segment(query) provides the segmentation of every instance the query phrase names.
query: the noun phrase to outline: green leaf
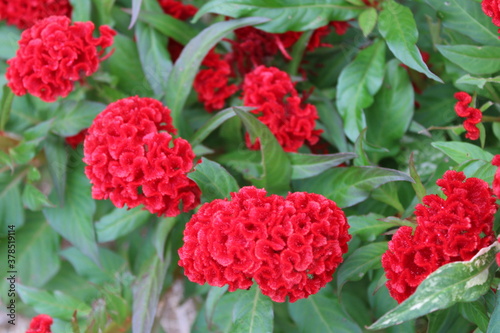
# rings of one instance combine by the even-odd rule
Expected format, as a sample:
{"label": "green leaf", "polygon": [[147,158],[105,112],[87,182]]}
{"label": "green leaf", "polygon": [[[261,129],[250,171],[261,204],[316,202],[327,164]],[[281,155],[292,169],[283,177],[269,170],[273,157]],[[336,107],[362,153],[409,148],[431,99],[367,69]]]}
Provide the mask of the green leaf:
{"label": "green leaf", "polygon": [[464,45],[436,45],[436,47],[443,56],[449,60],[462,68],[466,71],[472,74],[482,75],[495,73],[500,70],[500,63],[498,60],[500,57],[500,46],[486,46]]}
{"label": "green leaf", "polygon": [[12,103],[14,98],[14,94],[10,88],[6,85],[3,86],[1,101],[0,99],[0,131],[3,131],[7,122],[9,119],[12,106]]}
{"label": "green leaf", "polygon": [[257,333],[269,333],[273,332],[273,304],[270,298],[263,295],[258,287],[255,285],[249,290],[239,290],[236,292],[240,294],[237,301],[234,305],[232,313],[232,320],[233,324],[229,332],[234,333],[242,332]]}
{"label": "green leaf", "polygon": [[268,32],[277,33],[283,33],[287,31],[302,31],[319,28],[326,25],[331,21],[346,21],[356,17],[363,9],[363,7],[354,6],[343,0],[311,0],[291,1],[269,0],[213,0],[208,2],[199,9],[193,20],[194,21],[198,20],[201,16],[207,13],[215,13],[236,18],[252,16],[266,17],[272,20],[259,26],[258,28]]}
{"label": "green leaf", "polygon": [[380,88],[384,77],[385,57],[385,43],[381,40],[377,40],[370,46],[360,51],[356,58],[346,67],[342,71],[338,81],[336,102],[338,111],[344,122],[344,130],[346,135],[351,141],[355,141],[366,124],[365,116],[362,109],[369,107],[374,101],[373,97]]}
{"label": "green leaf", "polygon": [[414,98],[414,91],[405,69],[401,67],[399,61],[393,59],[387,63],[384,80],[381,88],[375,96],[375,101],[371,107],[365,112],[367,125],[367,131],[366,135],[367,141],[374,145],[391,149],[399,146],[401,139],[406,132],[413,118]]}
{"label": "green leaf", "polygon": [[337,270],[337,285],[339,290],[339,294],[343,286],[348,281],[356,281],[361,280],[368,271],[381,267],[381,255],[386,252],[388,248],[388,242],[376,242],[361,247],[354,251]]}
{"label": "green leaf", "polygon": [[53,206],[49,201],[46,195],[33,185],[31,184],[26,184],[23,190],[22,198],[24,206],[30,210],[35,211],[40,210],[44,207],[49,207]]}
{"label": "green leaf", "polygon": [[228,288],[228,285],[226,285],[222,287],[211,286],[206,299],[205,306],[204,304],[205,310],[205,320],[208,325],[211,326],[217,305],[222,296],[225,294]]}
{"label": "green leaf", "polygon": [[127,234],[143,225],[151,218],[152,214],[145,210],[142,210],[141,207],[136,207],[132,209],[129,209],[125,208],[116,208],[110,213],[102,217],[95,225],[98,242],[102,243],[116,240],[118,238]]}
{"label": "green leaf", "polygon": [[[194,148],[198,145],[216,129],[227,120],[230,119],[236,115],[234,111],[234,107],[231,107],[216,113],[214,116],[213,116],[201,127],[197,130],[189,141]],[[254,107],[244,107],[242,106],[237,109],[247,112],[251,111]]]}
{"label": "green leaf", "polygon": [[344,134],[343,122],[333,102],[328,98],[322,95],[319,101],[314,100],[314,102],[320,119],[319,120],[325,127],[323,132],[322,137],[337,148],[340,152],[344,152],[348,151],[346,138]]}
{"label": "green leaf", "polygon": [[7,172],[5,172],[0,174],[0,228],[1,226],[0,233],[6,233],[7,227],[9,225],[14,225],[17,227],[24,225],[25,216],[25,212],[23,208],[19,181],[24,177],[23,173],[11,175]]}
{"label": "green leaf", "polygon": [[388,183],[383,185],[373,190],[371,197],[376,200],[386,204],[392,207],[402,214],[405,210],[400,201],[398,193],[398,189],[394,183]]}
{"label": "green leaf", "polygon": [[181,138],[186,130],[187,123],[182,114],[182,110],[192,87],[193,81],[197,73],[197,70],[205,56],[221,39],[234,30],[245,26],[259,24],[267,21],[265,18],[249,18],[216,23],[205,29],[188,43],[177,60],[168,78],[165,103],[171,110],[174,125],[179,131]]}
{"label": "green leaf", "polygon": [[434,312],[427,315],[428,321],[427,333],[439,333],[443,332],[470,333],[472,329],[471,325],[461,316],[458,310],[458,303],[450,308]]}
{"label": "green leaf", "polygon": [[292,169],[290,161],[287,155],[283,150],[274,136],[270,131],[268,127],[261,122],[252,114],[247,113],[235,108],[235,112],[241,120],[250,135],[252,142],[258,137],[260,141],[262,158],[263,172],[262,179],[264,188],[270,193],[282,194],[288,191],[292,173]]}
{"label": "green leaf", "polygon": [[18,42],[20,38],[21,31],[15,27],[11,26],[4,25],[0,27],[0,45],[3,45],[0,49],[0,59],[10,59],[14,57],[19,47]]}
{"label": "green leaf", "polygon": [[72,136],[77,134],[84,129],[90,127],[95,117],[105,109],[107,105],[100,103],[86,100],[77,102],[66,100],[62,102],[61,111],[55,119],[51,129],[52,132],[64,137]]}
{"label": "green leaf", "polygon": [[153,326],[160,296],[167,268],[171,261],[170,252],[168,250],[165,260],[161,260],[155,253],[149,265],[144,265],[139,275],[132,288],[133,296],[132,327],[132,332],[137,333],[150,332]]}
{"label": "green leaf", "polygon": [[438,149],[444,153],[456,162],[460,164],[473,159],[478,159],[485,160],[489,162],[493,159],[493,155],[487,151],[483,150],[479,147],[469,143],[459,142],[453,141],[455,142],[434,142],[430,144],[434,147]]}
{"label": "green leaf", "polygon": [[355,153],[348,153],[326,154],[321,155],[294,153],[287,153],[292,165],[292,179],[301,179],[315,176],[330,168],[338,165],[357,156]]}
{"label": "green leaf", "polygon": [[[64,204],[59,203],[59,206],[55,208],[45,208],[43,212],[51,226],[60,234],[78,248],[86,255],[93,259],[97,264],[99,261],[98,251],[92,218],[95,210],[95,201],[92,199],[90,185],[89,181],[85,175],[83,169],[83,165],[81,162],[67,177],[66,195]],[[52,202],[56,201],[51,198]]]}
{"label": "green leaf", "polygon": [[490,319],[487,313],[487,310],[484,304],[479,301],[475,301],[473,302],[465,302],[459,303],[459,308],[461,313],[464,318],[478,326],[478,327],[482,332],[486,332],[488,328],[488,323]]}
{"label": "green leaf", "polygon": [[476,2],[468,0],[426,0],[428,4],[436,10],[441,21],[444,27],[457,31],[476,41],[482,45],[499,45],[498,35],[497,32],[498,28],[491,22],[491,18],[484,14],[480,5]]}
{"label": "green leaf", "polygon": [[71,18],[73,22],[86,22],[91,20],[91,1],[89,0],[70,0],[70,3],[72,7]]}
{"label": "green leaf", "polygon": [[370,7],[366,9],[360,14],[358,19],[359,25],[362,31],[364,36],[367,37],[373,30],[377,22],[378,16],[378,14],[375,8],[371,7]]}
{"label": "green leaf", "polygon": [[495,333],[500,331],[500,293],[496,293],[496,301],[494,310],[490,318],[489,324],[487,329],[487,333]]}
{"label": "green leaf", "polygon": [[132,15],[129,27],[127,28],[131,29],[137,20],[141,9],[142,0],[132,0]]}
{"label": "green leaf", "polygon": [[66,182],[68,158],[68,154],[63,139],[54,136],[50,136],[44,141],[43,145],[46,159],[51,162],[47,166],[54,186],[56,191],[57,197],[59,203],[64,203],[65,198]]}
{"label": "green leaf", "polygon": [[411,184],[413,188],[419,201],[422,202],[423,197],[426,195],[426,190],[416,169],[413,157],[413,153],[411,153],[409,163],[409,167],[410,175],[414,180],[415,182]]}
{"label": "green leaf", "polygon": [[172,68],[172,61],[170,60],[170,56],[165,46],[167,43],[167,38],[161,34],[152,27],[142,22],[138,22],[135,29],[137,42],[137,47],[142,67],[148,81],[156,96],[162,96],[165,94],[168,76]]}
{"label": "green leaf", "polygon": [[74,312],[77,311],[78,318],[84,318],[90,313],[91,309],[88,305],[80,300],[56,290],[53,294],[43,290],[40,290],[22,285],[18,285],[17,287],[19,295],[23,302],[33,307],[38,313],[42,313],[50,315],[52,317],[67,321],[72,317]]}
{"label": "green leaf", "polygon": [[338,298],[334,297],[332,291],[326,288],[328,292],[322,291],[305,299],[298,300],[294,303],[289,303],[288,306],[290,315],[297,325],[301,332],[343,333],[361,333],[362,331],[357,324],[352,321],[345,313],[340,304]]}
{"label": "green leaf", "polygon": [[231,192],[238,192],[239,187],[234,177],[230,174],[219,164],[206,158],[202,158],[200,163],[195,166],[195,170],[187,175],[188,177],[197,183],[201,190],[204,202],[210,202],[216,199],[228,198]]}
{"label": "green leaf", "polygon": [[383,184],[394,181],[404,181],[413,182],[413,179],[408,175],[400,171],[390,169],[375,167],[363,166],[365,167],[358,167],[336,168],[328,170],[319,175],[303,181],[295,181],[294,185],[295,190],[321,194],[334,201],[341,207],[349,207],[365,200],[369,196],[371,191]]}
{"label": "green leaf", "polygon": [[[495,83],[500,83],[500,76],[493,77],[489,78],[481,78],[473,77],[468,74],[466,74],[455,81],[456,84],[467,84],[476,86],[480,88],[481,89],[483,89],[486,83],[490,82]],[[499,123],[494,123],[497,124]]]}
{"label": "green leaf", "polygon": [[423,60],[421,55],[416,45],[418,38],[418,30],[412,13],[409,8],[399,4],[393,0],[382,2],[383,9],[379,15],[378,28],[381,34],[386,41],[389,48],[396,58],[409,67],[424,74],[428,77],[441,83],[444,83],[440,78],[431,72]]}
{"label": "green leaf", "polygon": [[384,218],[384,216],[372,213],[366,215],[360,216],[352,216],[348,217],[348,222],[350,226],[349,233],[353,236],[355,235],[361,238],[364,242],[372,242],[381,234],[387,230],[394,227],[399,226],[395,223],[380,220]]}
{"label": "green leaf", "polygon": [[496,270],[496,265],[491,265],[495,260],[495,255],[500,249],[500,244],[496,242],[490,246],[482,249],[469,261],[455,262],[442,266],[428,276],[418,287],[414,294],[395,308],[384,315],[368,328],[372,330],[382,329],[391,326],[416,318],[440,309],[444,309],[458,302],[469,302],[475,300],[489,290],[494,271]]}
{"label": "green leaf", "polygon": [[139,20],[150,25],[160,32],[164,35],[174,39],[183,45],[185,45],[198,34],[198,31],[190,25],[184,22],[162,12],[141,11],[139,16]]}

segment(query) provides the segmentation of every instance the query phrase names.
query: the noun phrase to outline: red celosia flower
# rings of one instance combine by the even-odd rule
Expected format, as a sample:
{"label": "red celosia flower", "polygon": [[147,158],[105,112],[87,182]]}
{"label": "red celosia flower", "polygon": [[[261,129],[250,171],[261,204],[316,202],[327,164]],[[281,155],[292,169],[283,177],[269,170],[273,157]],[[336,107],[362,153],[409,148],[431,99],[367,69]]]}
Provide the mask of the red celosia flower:
{"label": "red celosia flower", "polygon": [[436,195],[428,195],[423,198],[423,203],[416,206],[415,213],[417,220],[417,226],[415,230],[410,227],[402,227],[398,230],[389,243],[389,249],[382,257],[382,263],[388,279],[386,284],[392,297],[400,303],[412,295],[418,286],[427,276],[438,268],[445,264],[458,261],[470,260],[480,249],[488,246],[494,242],[493,227],[494,215],[498,208],[492,195],[492,191],[486,182],[477,178],[466,179],[464,173],[451,170],[445,173],[442,179],[436,182],[448,198],[444,199]]}
{"label": "red celosia flower", "polygon": [[177,132],[173,126],[170,111],[158,101],[150,98],[130,97],[112,103],[96,117],[86,136],[84,144],[84,162],[88,165],[84,171],[93,185],[92,194],[94,199],[110,199],[118,208],[127,205],[129,209],[143,204],[147,210],[158,215],[175,216],[180,213],[179,205],[182,201],[182,210],[186,212],[196,207],[200,201],[200,190],[196,184],[185,175],[193,168],[194,154],[189,143],[185,139],[171,137]]}
{"label": "red celosia flower", "polygon": [[73,149],[76,149],[78,145],[84,142],[85,137],[87,133],[87,129],[83,129],[83,130],[76,134],[76,135],[68,137],[65,138],[66,143],[70,145]]}
{"label": "red celosia flower", "polygon": [[107,26],[101,26],[99,30],[102,36],[98,38],[93,37],[94,26],[93,22],[76,22],[70,27],[70,18],[63,16],[51,16],[37,23],[22,33],[18,51],[15,57],[7,61],[10,66],[7,70],[6,76],[9,82],[8,84],[15,94],[20,96],[29,93],[47,102],[54,102],[58,96],[65,97],[73,90],[73,82],[92,74],[98,69],[99,62],[106,57],[99,59],[103,54],[105,48],[111,46],[116,32]]}
{"label": "red celosia flower", "polygon": [[494,194],[500,199],[500,155],[495,155],[491,162],[492,164],[493,165],[498,167],[495,174],[492,185]]}
{"label": "red celosia flower", "polygon": [[[310,104],[302,105],[302,100],[298,95],[290,78],[287,73],[273,67],[269,67],[259,66],[252,72],[246,75],[243,86],[243,97],[244,105],[257,107],[257,109],[251,112],[261,115],[257,118],[266,125],[267,125],[285,151],[290,152],[295,152],[303,145],[306,140],[313,145],[318,141],[321,131],[314,130],[315,124],[315,120],[318,119],[316,108]],[[247,145],[251,149],[259,149],[260,145],[257,141],[252,145],[247,135]]]}
{"label": "red celosia flower", "polygon": [[[483,0],[482,3],[482,8],[484,13],[488,16],[492,18],[492,21],[495,25],[500,27],[500,1],[498,0]],[[500,34],[500,29],[498,31]]]}
{"label": "red celosia flower", "polygon": [[228,62],[222,59],[220,55],[212,50],[211,50],[203,60],[202,65],[208,67],[207,69],[203,69],[196,75],[193,86],[195,91],[198,93],[198,100],[203,103],[206,110],[210,112],[223,108],[226,99],[235,93],[238,89],[235,84],[228,85],[228,80],[231,74],[231,68]]}
{"label": "red celosia flower", "polygon": [[177,19],[181,20],[185,20],[195,15],[197,11],[196,7],[192,5],[184,5],[182,2],[174,0],[157,0],[165,13]]}
{"label": "red celosia flower", "polygon": [[40,314],[35,317],[31,320],[29,328],[27,329],[26,333],[51,333],[51,328],[49,327],[53,324],[53,319],[48,315],[44,314]]}
{"label": "red celosia flower", "polygon": [[31,27],[38,21],[51,16],[65,16],[70,17],[71,15],[72,8],[68,0],[0,0],[0,20],[6,20],[8,25],[14,25],[21,29],[25,29]]}
{"label": "red celosia flower", "polygon": [[467,132],[465,137],[472,140],[476,140],[480,137],[480,132],[476,125],[481,122],[482,118],[482,114],[480,110],[469,106],[472,100],[472,98],[468,93],[464,92],[458,92],[453,95],[458,101],[455,105],[455,111],[458,116],[467,118],[463,124],[464,128]]}
{"label": "red celosia flower", "polygon": [[333,27],[338,35],[342,35],[346,33],[349,26],[348,22],[342,21],[332,21],[327,25],[319,28],[314,31],[311,37],[307,46],[307,51],[313,51],[319,47],[333,47],[330,44],[322,43],[321,39],[326,36],[330,34],[331,30],[330,27]]}
{"label": "red celosia flower", "polygon": [[179,251],[180,259],[179,264],[184,268],[185,274],[191,281],[202,284],[206,282],[214,286],[222,286],[228,283],[230,291],[250,288],[254,278],[263,293],[274,301],[283,302],[288,296],[291,302],[315,293],[330,281],[336,268],[342,261],[342,255],[347,252],[347,243],[351,237],[348,233],[349,224],[342,210],[332,201],[320,195],[302,192],[292,193],[285,198],[276,195],[266,196],[266,191],[252,186],[242,188],[238,193],[231,193],[231,199],[215,200],[202,206],[187,224],[184,233],[184,245]]}

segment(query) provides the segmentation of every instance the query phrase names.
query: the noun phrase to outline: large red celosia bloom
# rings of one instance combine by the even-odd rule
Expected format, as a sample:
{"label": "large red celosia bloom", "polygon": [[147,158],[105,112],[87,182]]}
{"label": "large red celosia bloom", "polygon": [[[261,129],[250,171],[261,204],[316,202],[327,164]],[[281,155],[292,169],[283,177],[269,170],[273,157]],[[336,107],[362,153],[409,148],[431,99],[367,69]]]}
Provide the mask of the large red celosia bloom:
{"label": "large red celosia bloom", "polygon": [[65,16],[70,17],[72,9],[69,0],[0,0],[0,20],[6,20],[8,25],[14,25],[21,29],[25,29],[30,27],[40,20],[50,16]]}
{"label": "large red celosia bloom", "polygon": [[473,140],[479,140],[480,132],[476,125],[481,122],[482,118],[482,114],[480,110],[469,106],[472,100],[472,98],[468,93],[464,92],[458,92],[453,95],[458,100],[455,106],[455,111],[458,116],[467,118],[466,119],[463,124],[464,129],[467,131],[466,138]]}
{"label": "large red celosia bloom", "polygon": [[[285,151],[290,152],[295,152],[303,145],[306,140],[311,144],[315,144],[318,141],[321,131],[315,129],[315,121],[318,117],[315,106],[309,104],[303,105],[302,101],[294,87],[288,74],[274,67],[259,66],[252,72],[246,75],[243,86],[243,102],[245,106],[258,107],[251,112],[259,114],[258,119],[266,125],[267,125]],[[259,149],[260,145],[258,141],[252,145],[247,135],[247,145],[251,149]]]}
{"label": "large red celosia bloom", "polygon": [[488,16],[492,18],[492,21],[495,25],[500,27],[500,1],[498,0],[483,0],[482,3],[482,8],[484,13]]}
{"label": "large red celosia bloom", "polygon": [[332,280],[332,276],[336,268],[342,261],[342,255],[347,252],[347,243],[351,237],[348,233],[349,224],[342,210],[332,201],[320,195],[302,192],[292,193],[285,198],[277,195],[266,196],[266,191],[252,186],[242,188],[238,193],[231,193],[231,199],[217,200],[204,204],[187,224],[184,233],[184,245],[179,251],[180,259],[179,263],[184,269],[185,275],[192,281],[200,284],[207,283],[214,286],[222,286],[228,283],[230,291],[250,288],[255,280],[264,294],[270,297],[273,301],[282,302],[288,297],[291,302],[315,293]]}
{"label": "large red celosia bloom", "polygon": [[151,98],[129,97],[112,103],[96,117],[85,138],[84,147],[84,162],[88,165],[84,171],[93,185],[92,196],[96,199],[110,199],[118,208],[127,205],[129,209],[143,204],[147,210],[158,215],[175,216],[180,213],[179,205],[182,201],[182,210],[186,212],[196,207],[200,201],[200,190],[196,184],[185,175],[192,169],[195,156],[189,143],[185,139],[171,137],[177,132],[173,126],[170,111],[158,101]]}
{"label": "large red celosia bloom", "polygon": [[70,27],[70,18],[63,16],[51,16],[37,23],[22,33],[18,51],[15,57],[7,61],[9,65],[6,75],[9,86],[15,94],[20,96],[29,93],[47,102],[54,102],[59,96],[65,97],[72,91],[74,82],[92,74],[98,69],[99,62],[105,58],[101,58],[106,48],[113,44],[113,36],[117,33],[106,25],[99,28],[102,37],[93,38],[94,24],[91,22],[76,22]]}
{"label": "large red celosia bloom", "polygon": [[400,303],[413,294],[420,283],[431,273],[445,264],[458,261],[470,260],[480,249],[488,246],[494,242],[493,225],[494,215],[498,207],[487,182],[477,178],[466,178],[463,172],[450,170],[445,173],[442,179],[436,182],[448,198],[444,199],[436,195],[428,195],[423,198],[423,203],[416,206],[415,213],[417,220],[417,226],[415,230],[410,227],[402,227],[398,230],[389,243],[389,249],[382,257],[382,263],[388,279],[386,284],[392,297]]}
{"label": "large red celosia bloom", "polygon": [[198,100],[203,103],[205,108],[209,113],[223,108],[226,100],[238,90],[237,86],[233,84],[229,85],[228,80],[231,74],[231,68],[228,62],[222,59],[220,55],[214,51],[212,49],[203,60],[202,65],[209,68],[200,70],[194,80],[193,86],[198,95]]}
{"label": "large red celosia bloom", "polygon": [[27,329],[26,333],[51,333],[51,328],[49,327],[53,324],[53,319],[48,315],[44,314],[40,314],[35,317],[31,320],[29,328]]}

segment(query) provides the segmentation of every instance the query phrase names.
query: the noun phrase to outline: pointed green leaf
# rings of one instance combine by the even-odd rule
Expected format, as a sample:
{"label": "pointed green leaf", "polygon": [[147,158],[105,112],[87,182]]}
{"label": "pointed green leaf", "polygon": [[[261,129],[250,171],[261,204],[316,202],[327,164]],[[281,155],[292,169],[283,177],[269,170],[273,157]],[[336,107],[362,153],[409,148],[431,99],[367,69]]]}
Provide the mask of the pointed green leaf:
{"label": "pointed green leaf", "polygon": [[188,43],[177,60],[168,78],[165,103],[171,110],[174,125],[179,131],[181,138],[186,130],[187,123],[182,115],[182,110],[189,94],[191,90],[193,81],[197,73],[197,70],[205,56],[221,39],[234,30],[245,26],[259,24],[267,21],[267,19],[253,17],[216,23],[205,29]]}
{"label": "pointed green leaf", "polygon": [[132,15],[129,27],[127,28],[131,29],[137,20],[138,17],[141,9],[142,0],[132,0]]}
{"label": "pointed green leaf", "polygon": [[40,210],[44,207],[49,207],[53,206],[49,201],[46,195],[37,188],[31,184],[26,184],[23,190],[22,198],[24,206],[30,210],[35,211]]}
{"label": "pointed green leaf", "polygon": [[77,102],[71,101],[63,101],[61,105],[61,111],[55,120],[51,128],[52,132],[64,137],[76,135],[78,133],[83,129],[90,127],[90,126],[97,115],[105,109],[106,105],[101,103],[86,100]]}
{"label": "pointed green leaf", "polygon": [[381,255],[386,252],[388,247],[388,242],[374,242],[359,248],[353,252],[337,270],[337,284],[339,292],[347,281],[357,281],[363,278],[364,275],[370,270],[382,267],[381,266]]}
{"label": "pointed green leaf", "polygon": [[[495,83],[500,83],[500,76],[493,77],[489,78],[483,78],[473,77],[468,74],[466,74],[454,82],[457,84],[467,84],[476,86],[480,88],[481,89],[483,89],[486,83],[490,82]],[[497,124],[499,123],[494,123]]]}
{"label": "pointed green leaf", "polygon": [[349,207],[365,200],[369,196],[371,191],[383,184],[394,181],[404,181],[413,182],[413,179],[408,175],[400,171],[384,168],[363,166],[365,167],[357,167],[335,168],[328,170],[317,176],[304,180],[294,181],[294,185],[295,190],[321,194],[334,201],[341,207]]}
{"label": "pointed green leaf", "polygon": [[356,17],[363,9],[363,7],[355,6],[343,0],[313,0],[291,1],[269,0],[212,0],[203,5],[192,20],[196,21],[203,15],[207,13],[215,13],[236,18],[252,16],[268,17],[270,21],[259,26],[259,28],[268,32],[281,33],[288,31],[302,31],[319,28],[326,25],[331,21],[346,21]]}
{"label": "pointed green leaf", "polygon": [[269,333],[273,332],[273,304],[269,297],[262,295],[261,290],[254,285],[250,290],[241,290],[237,291],[240,295],[237,301],[234,305],[232,313],[232,320],[233,324],[229,332],[232,333],[242,332],[257,333]]}
{"label": "pointed green leaf", "polygon": [[500,69],[500,61],[497,60],[500,58],[500,46],[486,46],[464,45],[436,45],[437,48],[442,55],[449,60],[462,68],[472,74],[483,75],[497,73]]}
{"label": "pointed green leaf", "polygon": [[356,154],[352,153],[322,154],[324,155],[293,153],[287,153],[292,165],[292,179],[301,179],[311,177],[317,175],[330,168],[336,166],[357,156]]}
{"label": "pointed green leaf", "polygon": [[362,31],[364,36],[367,37],[373,30],[377,22],[378,17],[378,13],[374,7],[370,7],[366,9],[360,14],[358,19],[359,25]]}
{"label": "pointed green leaf", "polygon": [[380,220],[384,218],[384,216],[372,213],[366,215],[360,216],[352,216],[348,217],[348,222],[350,226],[349,234],[356,235],[366,242],[370,242],[375,241],[376,237],[380,235],[387,230],[396,226],[398,224]]}
{"label": "pointed green leaf", "polygon": [[116,208],[110,213],[102,217],[95,225],[98,240],[100,243],[112,241],[133,231],[148,221],[153,215],[149,212],[140,208],[142,207],[136,207],[132,209],[122,208]]}
{"label": "pointed green leaf", "polygon": [[262,158],[263,174],[262,178],[264,186],[269,193],[283,194],[288,191],[292,173],[292,169],[290,161],[287,155],[283,150],[274,136],[270,131],[268,127],[261,122],[252,114],[247,113],[235,108],[235,112],[241,120],[250,135],[252,142],[258,137],[260,141]]}
{"label": "pointed green leaf", "polygon": [[71,18],[73,22],[83,22],[90,21],[91,19],[91,4],[90,0],[70,0],[70,3],[72,7]]}
{"label": "pointed green leaf", "polygon": [[406,65],[411,68],[426,75],[428,77],[439,82],[443,82],[440,78],[431,72],[423,60],[421,55],[416,45],[418,38],[418,30],[412,13],[409,8],[399,4],[393,0],[383,1],[383,9],[379,15],[378,28],[381,34],[386,41],[389,48],[395,56],[397,58]]}
{"label": "pointed green leaf", "polygon": [[454,142],[435,142],[431,143],[432,146],[440,150],[447,155],[456,162],[460,164],[468,161],[469,160],[476,159],[485,160],[489,162],[493,159],[493,155],[477,146],[469,143],[452,141]]}
{"label": "pointed green leaf", "polygon": [[202,196],[204,202],[210,202],[216,199],[228,198],[231,192],[238,192],[239,187],[234,177],[230,174],[219,164],[206,158],[202,158],[200,163],[195,166],[195,170],[187,175],[188,177],[197,183],[201,190]]}
{"label": "pointed green leaf", "polygon": [[207,297],[204,307],[205,307],[205,319],[208,325],[211,326],[217,305],[222,296],[225,294],[228,288],[228,285],[226,285],[222,287],[211,286],[209,291]]}
{"label": "pointed green leaf", "polygon": [[384,77],[385,57],[385,43],[381,40],[377,40],[375,43],[359,52],[356,58],[346,67],[342,71],[339,78],[337,89],[337,109],[344,122],[344,130],[348,138],[354,142],[358,137],[362,129],[366,127],[366,122],[363,110],[371,105],[374,101],[373,96],[377,93],[381,86]]}
{"label": "pointed green leaf", "polygon": [[490,319],[486,307],[483,303],[478,300],[473,302],[462,302],[458,304],[460,312],[464,318],[478,326],[478,327],[482,332],[486,332],[488,328],[488,323]]}
{"label": "pointed green leaf", "polygon": [[492,278],[496,269],[496,265],[492,265],[495,260],[496,253],[500,251],[500,244],[496,242],[490,246],[482,249],[469,261],[456,262],[444,265],[429,275],[418,287],[414,294],[395,308],[384,315],[367,329],[376,330],[392,326],[424,315],[440,309],[445,309],[458,302],[469,302],[475,300],[489,290]]}

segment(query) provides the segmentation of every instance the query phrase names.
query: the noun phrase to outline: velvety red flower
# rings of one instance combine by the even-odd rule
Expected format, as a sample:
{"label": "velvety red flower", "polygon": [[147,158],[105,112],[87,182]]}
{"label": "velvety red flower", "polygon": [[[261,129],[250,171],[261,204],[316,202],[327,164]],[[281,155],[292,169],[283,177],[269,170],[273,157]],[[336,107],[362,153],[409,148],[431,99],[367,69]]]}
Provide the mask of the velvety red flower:
{"label": "velvety red flower", "polygon": [[417,220],[417,226],[415,230],[410,227],[402,227],[398,230],[389,243],[389,249],[382,257],[382,263],[388,280],[386,284],[392,297],[401,303],[414,293],[419,284],[430,274],[445,264],[453,262],[470,260],[479,250],[492,244],[495,240],[493,232],[493,219],[498,207],[495,203],[491,190],[486,182],[477,178],[466,178],[463,172],[450,170],[445,173],[442,179],[435,183],[440,186],[447,199],[444,199],[437,195],[428,195],[423,198],[423,203],[416,206],[415,213]]}
{"label": "velvety red flower", "polygon": [[494,194],[500,199],[500,155],[495,155],[491,162],[492,164],[493,165],[498,167],[495,174],[492,185]]}
{"label": "velvety red flower", "polygon": [[41,314],[31,319],[30,325],[26,332],[27,333],[51,333],[51,326],[53,322],[53,320],[49,315],[43,314]]}
{"label": "velvety red flower", "polygon": [[181,1],[173,0],[157,0],[165,13],[177,19],[182,20],[186,20],[190,18],[196,14],[197,10],[196,6],[190,5],[184,5]]}
{"label": "velvety red flower", "polygon": [[72,91],[74,82],[92,74],[98,69],[99,62],[107,57],[101,58],[106,48],[113,44],[113,36],[117,33],[106,25],[99,28],[102,37],[93,38],[94,24],[91,22],[76,22],[70,27],[70,18],[63,16],[51,16],[37,23],[22,33],[18,51],[15,57],[6,62],[10,65],[7,69],[6,77],[9,81],[8,85],[16,95],[20,96],[29,93],[47,102],[54,102],[59,96],[65,97]]}
{"label": "velvety red flower", "polygon": [[315,293],[330,281],[336,268],[342,261],[342,255],[347,252],[347,243],[351,237],[348,233],[349,224],[342,210],[332,201],[320,195],[302,192],[292,193],[285,198],[276,195],[266,196],[266,191],[251,186],[242,188],[238,193],[231,193],[231,199],[218,199],[203,205],[187,224],[184,233],[184,244],[179,251],[180,258],[179,265],[183,267],[186,276],[192,281],[200,284],[207,283],[214,286],[222,286],[228,283],[230,291],[250,288],[255,280],[261,289],[263,294],[268,296],[274,301],[283,302],[288,296],[291,302]]}
{"label": "velvety red flower", "polygon": [[482,8],[484,13],[488,16],[492,18],[492,21],[495,25],[500,27],[500,1],[498,0],[483,0],[482,3]]}
{"label": "velvety red flower", "polygon": [[170,110],[153,98],[141,98],[136,96],[119,100],[111,104],[96,117],[84,141],[84,161],[87,165],[84,171],[92,184],[92,195],[94,199],[110,199],[119,209],[125,205],[131,208],[143,204],[146,210],[159,215],[176,216],[181,212],[179,206],[182,201],[182,211],[186,212],[196,207],[200,202],[200,190],[194,181],[190,180],[186,175],[192,169],[195,156],[189,143],[181,138],[172,138],[176,131],[172,124]]}
{"label": "velvety red flower", "polygon": [[68,137],[65,138],[66,143],[72,147],[74,149],[76,149],[78,145],[84,142],[85,137],[87,133],[87,129],[83,129],[83,130],[76,134],[76,135]]}
{"label": "velvety red flower", "polygon": [[21,29],[25,29],[30,27],[40,20],[41,20],[50,16],[64,16],[71,17],[72,8],[68,0],[0,0],[0,20],[6,20],[8,25],[14,25]]}
{"label": "velvety red flower", "polygon": [[[309,104],[303,105],[302,100],[298,95],[288,74],[274,67],[259,66],[253,71],[245,76],[243,87],[243,102],[245,106],[252,106],[258,108],[251,112],[259,115],[258,119],[265,124],[269,128],[285,151],[290,152],[295,152],[303,145],[306,140],[311,144],[315,144],[318,141],[321,131],[315,129],[315,121],[318,117],[316,109],[313,105]],[[258,141],[252,144],[247,135],[247,146],[251,149],[259,149],[260,145]]]}
{"label": "velvety red flower", "polygon": [[211,50],[203,60],[202,65],[209,68],[200,70],[196,76],[193,85],[194,89],[198,95],[198,100],[204,104],[205,109],[209,112],[222,109],[224,106],[226,99],[233,95],[238,90],[237,86],[233,84],[229,85],[228,80],[231,75],[231,67],[227,61],[223,60],[219,54],[212,50]]}
{"label": "velvety red flower", "polygon": [[325,36],[329,35],[331,31],[331,27],[333,27],[335,31],[338,35],[342,35],[346,33],[349,26],[348,22],[342,21],[331,21],[328,25],[315,29],[308,43],[307,47],[307,51],[313,51],[319,47],[332,47],[332,45],[330,44],[323,43],[322,40]]}
{"label": "velvety red flower", "polygon": [[466,119],[463,124],[464,128],[467,132],[465,137],[473,140],[479,140],[480,132],[476,125],[481,122],[482,118],[482,114],[480,110],[469,106],[472,100],[472,98],[468,93],[464,92],[458,92],[453,95],[458,101],[455,105],[455,110],[456,114],[460,117],[465,117]]}

